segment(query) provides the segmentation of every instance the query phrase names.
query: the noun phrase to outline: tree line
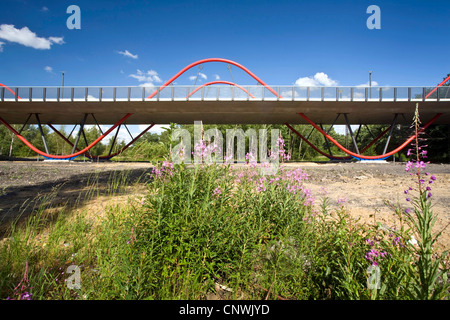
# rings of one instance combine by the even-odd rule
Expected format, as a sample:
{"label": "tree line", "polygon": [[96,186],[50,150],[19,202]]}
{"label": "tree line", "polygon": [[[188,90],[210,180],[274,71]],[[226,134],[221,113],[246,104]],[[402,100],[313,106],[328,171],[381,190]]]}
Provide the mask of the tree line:
{"label": "tree line", "polygon": [[[123,153],[113,159],[118,160],[149,161],[161,161],[169,156],[170,149],[179,142],[171,141],[171,132],[177,128],[187,129],[193,135],[194,126],[172,124],[159,134],[147,132]],[[285,142],[285,151],[290,154],[291,161],[319,161],[327,159],[284,125],[203,125],[203,129],[216,128],[220,130],[225,138],[227,129],[241,128],[245,131],[251,128],[257,130],[266,129],[268,133],[272,129],[278,129]],[[450,125],[436,125],[430,127],[422,137],[427,139],[429,160],[436,162],[450,162]],[[37,157],[36,153],[30,149],[4,126],[0,126],[0,155],[4,157],[27,158]],[[348,156],[330,142],[318,131],[307,125],[291,125],[294,129],[325,153],[335,156]],[[72,154],[72,147],[57,134],[51,131],[47,126],[42,126],[46,142],[50,153],[58,155]],[[364,125],[353,130],[353,134],[356,138],[359,149],[367,145],[385,129],[387,125]],[[94,157],[116,152],[126,145],[123,140],[117,140],[113,146],[114,132],[95,146],[88,152]],[[388,151],[401,144],[413,133],[408,125],[396,125],[389,143]],[[46,150],[38,127],[34,125],[28,125],[20,132],[28,141],[41,150]],[[356,151],[350,134],[340,134],[328,126],[323,126],[323,130],[327,131],[337,141],[349,150]],[[81,135],[77,147],[83,149],[101,135],[100,130],[94,126],[85,129],[85,135]],[[375,144],[365,151],[364,155],[377,155],[382,154],[387,140],[386,134]],[[73,143],[75,143],[77,130],[71,135],[61,126],[58,130]],[[395,155],[397,161],[407,161],[407,147]],[[14,125],[15,130],[20,130],[20,125]],[[270,147],[270,133],[268,139],[268,147]]]}

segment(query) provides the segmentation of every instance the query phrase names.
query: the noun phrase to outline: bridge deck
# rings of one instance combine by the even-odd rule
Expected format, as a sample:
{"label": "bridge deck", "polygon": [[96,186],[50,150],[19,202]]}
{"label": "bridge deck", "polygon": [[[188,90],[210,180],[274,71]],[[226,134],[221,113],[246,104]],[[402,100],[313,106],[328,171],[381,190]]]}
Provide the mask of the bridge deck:
{"label": "bridge deck", "polygon": [[[192,124],[197,120],[213,124],[281,124],[287,122],[293,124],[302,124],[306,123],[297,113],[304,113],[318,123],[327,124],[332,124],[338,113],[347,113],[349,121],[353,124],[387,124],[391,122],[394,114],[403,114],[397,121],[410,124],[414,114],[416,102],[384,102],[304,101],[162,101],[141,101],[91,102],[79,101],[75,102],[6,102],[0,103],[0,117],[12,124],[23,124],[30,113],[39,113],[41,123],[64,124],[74,124],[80,122],[85,113],[93,113],[99,124],[113,124],[127,113],[134,113],[125,123],[132,124],[143,124],[156,123],[163,124],[173,122],[183,124]],[[429,101],[424,102],[419,101],[420,115],[423,120],[429,119],[438,113],[444,113],[436,123],[445,124],[450,124],[450,101],[433,102]],[[345,118],[341,116],[335,124],[344,124]],[[87,124],[95,124],[93,117],[88,117]],[[29,123],[34,123],[35,118],[31,117]]]}
{"label": "bridge deck", "polygon": [[[338,113],[347,113],[349,121],[353,124],[390,124],[394,114],[401,114],[397,121],[407,124],[411,123],[417,102],[420,106],[420,115],[424,122],[438,113],[444,113],[435,123],[450,124],[450,87],[441,87],[432,93],[432,88],[419,87],[407,88],[378,87],[369,89],[357,87],[323,87],[319,88],[293,87],[273,87],[282,97],[276,97],[261,86],[246,86],[246,91],[221,86],[204,88],[193,93],[193,87],[178,87],[172,86],[165,88],[150,100],[146,95],[155,92],[155,88],[132,87],[44,88],[15,87],[9,91],[4,87],[0,89],[0,117],[11,124],[23,124],[31,113],[39,113],[41,123],[64,124],[75,124],[80,122],[84,114],[94,114],[99,124],[114,124],[127,113],[134,113],[127,119],[126,124],[166,124],[172,122],[183,124],[191,124],[197,120],[213,124],[281,124],[287,122],[293,124],[302,124],[306,123],[297,113],[305,113],[317,123],[332,124]],[[335,124],[344,124],[345,118],[341,116]],[[88,117],[87,124],[95,124],[93,117]],[[29,123],[36,121],[35,117],[31,117]]]}

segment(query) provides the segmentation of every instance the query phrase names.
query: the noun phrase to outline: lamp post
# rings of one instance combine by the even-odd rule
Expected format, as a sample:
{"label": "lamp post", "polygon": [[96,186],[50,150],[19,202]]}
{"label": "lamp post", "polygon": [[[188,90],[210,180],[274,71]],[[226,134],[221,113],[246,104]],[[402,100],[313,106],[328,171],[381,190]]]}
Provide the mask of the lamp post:
{"label": "lamp post", "polygon": [[370,90],[369,94],[369,98],[371,98],[371,89],[372,83],[371,76],[373,72],[374,71],[369,71],[369,92]]}
{"label": "lamp post", "polygon": [[64,71],[62,71],[62,99],[64,96]]}

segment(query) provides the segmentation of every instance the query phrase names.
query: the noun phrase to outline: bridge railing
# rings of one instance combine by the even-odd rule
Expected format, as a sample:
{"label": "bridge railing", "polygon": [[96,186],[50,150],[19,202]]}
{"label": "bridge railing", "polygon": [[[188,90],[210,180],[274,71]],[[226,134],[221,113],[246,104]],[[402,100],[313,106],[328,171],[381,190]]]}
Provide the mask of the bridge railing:
{"label": "bridge railing", "polygon": [[[207,86],[203,87],[183,86],[169,86],[165,87],[113,87],[109,86],[97,87],[0,87],[0,102],[8,101],[27,102],[31,101],[60,102],[89,101],[99,102],[104,101],[210,101],[218,100],[223,101],[238,101],[247,100],[272,101],[276,100],[285,101],[425,101],[450,101],[450,87],[401,87],[363,87],[359,86],[353,87],[311,87],[289,86],[277,86],[265,87],[260,85],[254,86]],[[157,92],[151,100],[147,97],[156,92]]]}

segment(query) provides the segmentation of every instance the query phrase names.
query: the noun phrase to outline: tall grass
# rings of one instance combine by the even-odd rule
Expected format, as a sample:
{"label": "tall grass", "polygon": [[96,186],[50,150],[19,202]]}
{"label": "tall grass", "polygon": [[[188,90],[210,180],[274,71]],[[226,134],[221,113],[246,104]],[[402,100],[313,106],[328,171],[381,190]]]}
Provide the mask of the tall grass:
{"label": "tall grass", "polygon": [[[255,164],[248,164],[238,169],[227,165],[174,165],[165,161],[153,171],[144,197],[130,197],[121,202],[103,203],[96,211],[70,208],[62,209],[57,220],[46,221],[47,207],[39,209],[23,228],[12,228],[10,234],[0,243],[0,298],[20,298],[47,299],[203,299],[212,297],[234,299],[403,299],[448,298],[445,275],[448,270],[441,259],[435,259],[409,241],[414,232],[420,232],[420,226],[407,223],[411,217],[404,215],[404,209],[396,210],[404,223],[399,230],[379,224],[365,225],[349,215],[344,203],[332,207],[329,198],[316,199],[304,185],[309,176],[300,169],[291,169],[281,166],[279,172],[272,176],[262,175]],[[66,283],[67,269],[71,264],[81,268],[81,289],[69,289]],[[129,188],[126,176],[114,175],[108,184],[109,195],[118,198],[121,190]],[[95,177],[90,183],[89,198],[101,197]],[[421,295],[422,279],[433,278],[426,295]],[[439,272],[422,274],[424,270],[437,270],[433,261],[437,261],[440,268]]]}

